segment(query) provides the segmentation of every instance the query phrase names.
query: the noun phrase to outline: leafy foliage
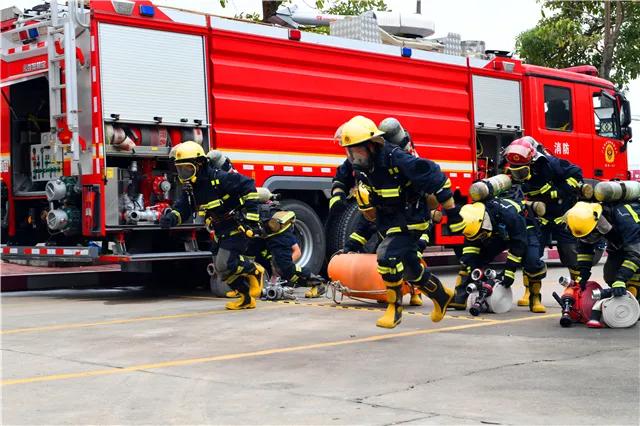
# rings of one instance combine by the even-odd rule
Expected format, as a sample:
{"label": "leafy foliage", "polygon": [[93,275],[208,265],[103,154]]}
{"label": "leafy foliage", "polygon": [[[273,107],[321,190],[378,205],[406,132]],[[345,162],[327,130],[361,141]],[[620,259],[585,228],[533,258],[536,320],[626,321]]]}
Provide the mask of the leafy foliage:
{"label": "leafy foliage", "polygon": [[557,68],[561,68],[583,64],[592,64],[598,68],[601,77],[611,80],[622,87],[640,74],[640,2],[612,1],[562,1],[542,0],[542,18],[535,27],[520,34],[516,41],[516,49],[519,55],[529,63]]}

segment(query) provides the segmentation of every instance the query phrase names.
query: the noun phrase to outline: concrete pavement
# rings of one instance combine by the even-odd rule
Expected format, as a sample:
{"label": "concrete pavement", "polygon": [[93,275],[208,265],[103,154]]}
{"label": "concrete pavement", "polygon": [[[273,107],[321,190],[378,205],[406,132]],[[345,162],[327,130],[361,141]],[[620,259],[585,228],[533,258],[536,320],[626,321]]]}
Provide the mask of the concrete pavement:
{"label": "concrete pavement", "polygon": [[[466,313],[450,312],[442,322],[434,324],[429,320],[430,302],[419,308],[408,307],[402,324],[392,331],[374,327],[382,307],[352,302],[338,308],[326,299],[296,303],[262,302],[254,311],[224,311],[225,300],[210,298],[206,293],[177,295],[151,294],[138,288],[13,293],[2,295],[2,424],[398,424],[638,424],[640,420],[640,328],[591,330],[579,325],[565,330],[558,325],[559,310],[549,293],[561,290],[556,278],[566,271],[552,267],[543,293],[548,313],[535,315],[517,306],[508,314],[472,317]],[[438,274],[448,286],[453,284],[454,272]],[[597,267],[593,279],[602,281],[602,268]],[[516,298],[522,294],[522,285],[514,284]]]}

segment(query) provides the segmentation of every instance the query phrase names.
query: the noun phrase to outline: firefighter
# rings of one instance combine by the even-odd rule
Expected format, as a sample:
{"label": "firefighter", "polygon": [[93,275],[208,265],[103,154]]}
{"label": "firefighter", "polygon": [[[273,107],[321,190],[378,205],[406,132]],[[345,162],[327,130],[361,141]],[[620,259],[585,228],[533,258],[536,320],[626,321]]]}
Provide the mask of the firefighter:
{"label": "firefighter", "polygon": [[335,205],[336,200],[343,201],[350,190],[361,183],[369,192],[371,205],[376,209],[376,229],[384,237],[376,252],[379,272],[386,285],[388,306],[384,315],[376,321],[378,327],[393,328],[401,322],[402,312],[402,288],[403,278],[432,299],[434,306],[431,317],[435,323],[444,317],[448,305],[453,297],[453,291],[444,287],[438,278],[424,267],[418,254],[418,239],[429,226],[424,210],[426,193],[434,193],[455,223],[459,218],[452,196],[450,180],[441,172],[439,166],[432,161],[415,157],[383,138],[384,134],[371,119],[357,115],[342,126],[340,134],[340,143],[347,153],[347,158],[337,170],[333,183],[330,205]]}
{"label": "firefighter", "polygon": [[540,247],[539,231],[533,219],[525,218],[523,204],[508,198],[494,198],[463,206],[459,213],[463,219],[459,225],[452,227],[456,231],[462,231],[465,239],[460,258],[461,266],[455,289],[455,297],[450,306],[456,309],[465,310],[468,295],[466,289],[471,271],[477,268],[483,268],[507,249],[507,260],[501,277],[503,286],[509,288],[515,280],[516,269],[522,265],[524,275],[528,277],[530,293],[528,303],[529,309],[535,313],[543,313],[547,311],[541,301],[541,281],[546,275],[546,265],[539,257]]}
{"label": "firefighter", "polygon": [[[299,249],[298,243],[293,230],[295,219],[295,213],[291,211],[285,211],[279,208],[278,202],[270,201],[259,206],[259,213],[265,232],[260,238],[253,239],[250,248],[250,253],[254,253],[257,258],[268,264],[272,263],[278,275],[292,286],[312,286],[305,294],[305,298],[312,298],[319,297],[326,292],[326,286],[321,277],[311,273],[306,267],[301,267],[295,264],[294,255]],[[272,269],[263,263],[267,270]]]}
{"label": "firefighter", "polygon": [[[545,246],[551,244],[551,240],[556,241],[560,259],[563,265],[568,268],[572,278],[576,278],[578,274],[577,267],[577,241],[566,228],[563,223],[563,215],[577,202],[582,183],[582,169],[566,160],[559,159],[537,148],[540,144],[528,135],[514,141],[505,149],[504,156],[508,164],[507,172],[515,183],[519,183],[527,200],[534,201],[543,201],[546,206],[546,214],[539,218],[541,239],[539,257],[543,256]],[[518,306],[525,306],[529,304],[529,287],[528,280],[525,276],[524,284],[525,288],[525,295],[517,302]]]}
{"label": "firefighter", "polygon": [[264,278],[264,268],[248,259],[244,254],[248,248],[249,238],[262,233],[257,209],[258,205],[258,194],[253,180],[237,173],[229,173],[209,166],[209,162],[200,144],[192,141],[186,141],[176,146],[174,152],[174,161],[179,180],[183,185],[182,197],[175,203],[173,210],[167,212],[160,218],[160,224],[164,229],[181,224],[191,215],[203,216],[205,220],[214,231],[217,251],[215,255],[215,267],[220,278],[239,294],[238,300],[227,302],[226,308],[231,310],[252,309],[256,306],[255,298],[261,294]]}
{"label": "firefighter", "polygon": [[[306,268],[298,266],[294,263],[302,254],[296,237],[293,231],[293,224],[295,220],[295,213],[290,211],[283,211],[276,202],[270,200],[258,206],[258,211],[263,228],[266,232],[258,238],[252,239],[249,246],[248,254],[269,273],[274,274],[271,265],[275,265],[275,272],[290,284],[296,286],[312,286],[305,294],[305,298],[318,298],[326,292],[326,286],[321,277],[313,274]],[[230,159],[218,150],[211,150],[207,154],[211,166],[227,172],[237,173]],[[226,293],[226,297],[231,298],[238,297],[237,291],[232,290]]]}
{"label": "firefighter", "polygon": [[[361,214],[358,218],[354,230],[350,235],[344,247],[344,252],[348,252],[363,253],[367,252],[366,245],[369,240],[378,232],[375,223],[375,209],[371,204],[369,200],[369,193],[362,183],[359,183],[353,193]],[[422,233],[417,243],[418,247],[418,252],[421,256],[429,243],[429,228]],[[411,288],[410,306],[423,306],[420,290],[414,287]],[[379,233],[378,235],[379,241],[383,238]]]}
{"label": "firefighter", "polygon": [[[604,266],[604,280],[612,289],[613,297],[625,296],[627,290],[638,299],[640,292],[640,201],[628,202],[623,201],[610,204],[579,202],[566,213],[566,223],[569,230],[578,240],[578,260],[579,276],[577,280],[582,286],[590,279],[595,247],[600,240],[606,239],[608,256]],[[601,328],[601,311],[593,310],[591,318],[587,325],[594,328]]]}

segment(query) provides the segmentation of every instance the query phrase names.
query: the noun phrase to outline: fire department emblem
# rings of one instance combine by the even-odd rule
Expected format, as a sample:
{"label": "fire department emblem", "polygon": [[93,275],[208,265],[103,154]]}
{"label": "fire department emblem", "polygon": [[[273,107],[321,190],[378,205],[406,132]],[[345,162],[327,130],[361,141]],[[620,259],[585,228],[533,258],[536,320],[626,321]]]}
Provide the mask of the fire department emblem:
{"label": "fire department emblem", "polygon": [[603,149],[606,164],[607,163],[613,163],[615,160],[615,148],[614,144],[610,141],[608,141],[604,144]]}

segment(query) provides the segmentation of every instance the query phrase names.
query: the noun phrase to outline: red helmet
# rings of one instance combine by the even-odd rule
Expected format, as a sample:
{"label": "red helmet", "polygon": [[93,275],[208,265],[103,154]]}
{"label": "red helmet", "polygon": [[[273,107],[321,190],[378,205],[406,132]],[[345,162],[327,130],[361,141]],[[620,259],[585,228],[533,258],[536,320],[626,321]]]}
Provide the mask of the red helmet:
{"label": "red helmet", "polygon": [[532,142],[533,138],[526,136],[515,140],[504,150],[504,155],[508,163],[512,165],[528,165],[533,159],[536,151]]}

